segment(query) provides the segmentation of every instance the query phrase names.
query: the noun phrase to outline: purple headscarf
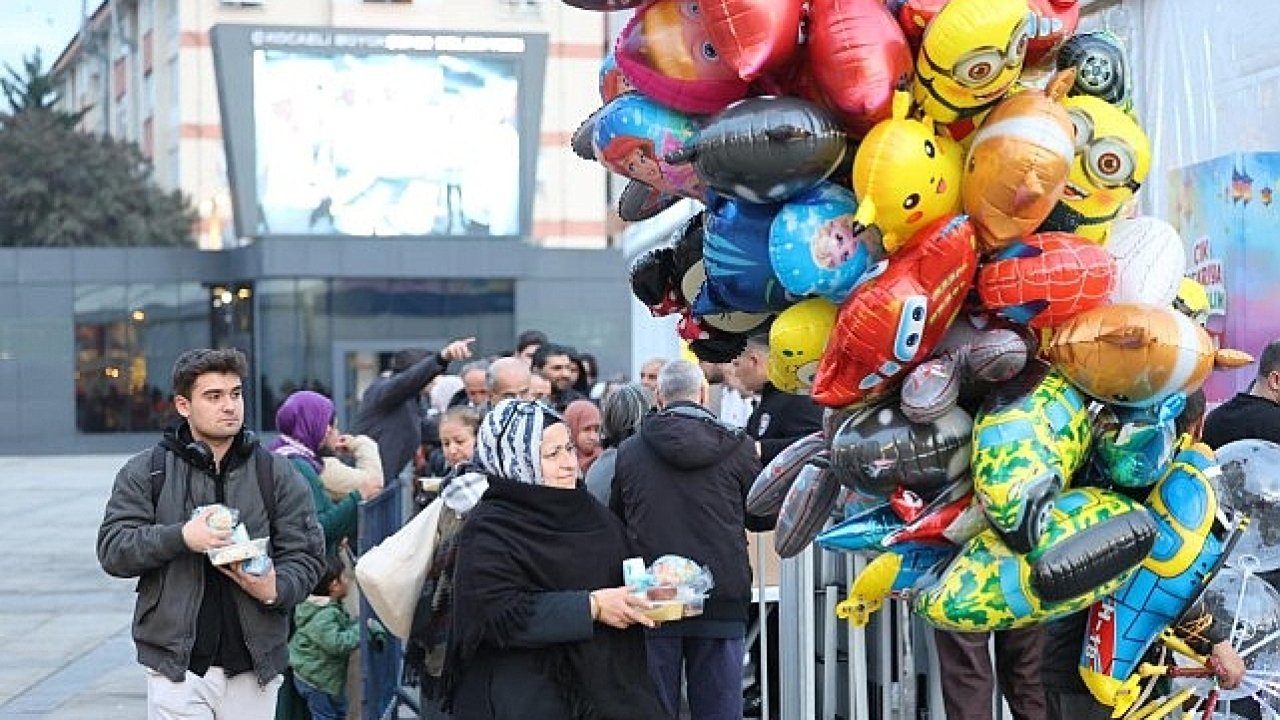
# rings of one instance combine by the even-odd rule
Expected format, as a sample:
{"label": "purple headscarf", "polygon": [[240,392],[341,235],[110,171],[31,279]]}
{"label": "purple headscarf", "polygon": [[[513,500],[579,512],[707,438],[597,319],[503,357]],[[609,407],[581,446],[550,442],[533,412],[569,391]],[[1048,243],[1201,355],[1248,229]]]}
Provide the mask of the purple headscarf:
{"label": "purple headscarf", "polygon": [[270,446],[271,451],[289,457],[303,457],[319,473],[324,465],[318,456],[320,447],[335,416],[333,401],[323,395],[312,391],[299,391],[292,394],[281,404],[276,414],[276,426],[281,434]]}

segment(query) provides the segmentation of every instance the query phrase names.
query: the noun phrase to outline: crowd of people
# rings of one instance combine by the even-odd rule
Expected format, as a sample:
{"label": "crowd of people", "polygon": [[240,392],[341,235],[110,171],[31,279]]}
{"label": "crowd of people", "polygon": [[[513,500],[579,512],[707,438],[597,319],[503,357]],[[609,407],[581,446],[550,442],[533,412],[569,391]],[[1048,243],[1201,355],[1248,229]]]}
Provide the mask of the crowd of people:
{"label": "crowd of people", "polygon": [[[131,458],[117,475],[98,536],[98,558],[110,575],[139,578],[133,636],[147,675],[149,718],[347,718],[359,685],[357,653],[364,635],[376,646],[387,634],[376,621],[360,624],[351,577],[358,506],[392,483],[412,482],[417,507],[440,502],[439,524],[405,652],[405,676],[418,685],[423,718],[681,718],[739,720],[754,710],[743,676],[752,579],[746,532],[769,530],[777,518],[749,515],[744,501],[756,475],[782,448],[821,428],[822,410],[807,397],[780,392],[767,381],[768,336],[753,337],[732,364],[654,358],[640,367],[639,382],[601,382],[594,358],[526,331],[508,356],[473,358],[472,338],[459,339],[434,352],[406,350],[364,392],[349,435],[337,428],[333,399],[306,389],[284,398],[275,418],[279,436],[263,444],[244,425],[245,356],[233,349],[189,350],[173,369],[174,408],[181,418],[155,447]],[[986,718],[996,674],[1017,718],[1092,716],[1078,683],[1041,682],[1044,628],[996,635],[996,667],[992,669],[985,636],[937,633],[947,717]],[[624,584],[623,561],[640,556],[646,565],[665,555],[680,555],[709,570],[714,582],[700,615],[675,622],[655,623],[647,597]],[[1264,351],[1255,387],[1210,414],[1204,436],[1214,445],[1274,424],[1280,393],[1280,341]],[[213,564],[205,554],[232,546],[238,525],[252,538],[269,538],[268,560]],[[1224,686],[1239,682],[1243,668],[1228,648],[1213,648]],[[1079,648],[1080,620],[1050,628],[1050,648]],[[1047,661],[1045,678],[1061,675]],[[1198,432],[1198,417],[1183,429]]]}
{"label": "crowd of people", "polygon": [[[441,502],[437,533],[405,652],[406,677],[419,684],[423,717],[494,718],[677,718],[685,704],[695,718],[743,718],[743,665],[751,581],[746,531],[768,529],[774,519],[747,516],[744,499],[758,471],[780,448],[820,427],[821,411],[811,401],[775,392],[766,379],[767,335],[735,362],[717,365],[657,357],[642,364],[638,382],[601,380],[595,358],[529,330],[506,356],[474,358],[472,337],[457,340],[436,351],[405,350],[364,390],[349,435],[338,428],[333,400],[320,392],[300,389],[282,400],[274,419],[278,436],[262,444],[244,425],[245,356],[232,349],[189,350],[174,363],[173,406],[181,419],[156,447],[133,458],[119,471],[98,536],[99,562],[112,575],[140,578],[134,637],[147,674],[150,717],[347,718],[357,696],[360,639],[382,643],[387,631],[376,622],[360,624],[351,572],[359,505],[392,483],[411,482],[417,508]],[[650,616],[650,600],[623,584],[623,561],[638,556],[647,564],[668,553],[684,556],[708,570],[715,581],[699,617],[661,625]],[[270,538],[269,562],[212,564],[204,555],[233,546],[238,525],[252,538]]]}

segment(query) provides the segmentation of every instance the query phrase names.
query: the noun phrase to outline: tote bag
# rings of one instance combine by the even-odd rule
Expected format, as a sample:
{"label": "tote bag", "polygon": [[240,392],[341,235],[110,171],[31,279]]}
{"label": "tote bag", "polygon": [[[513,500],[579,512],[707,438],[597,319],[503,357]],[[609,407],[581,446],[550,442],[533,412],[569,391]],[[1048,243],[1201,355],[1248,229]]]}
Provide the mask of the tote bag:
{"label": "tote bag", "polygon": [[388,631],[402,639],[408,639],[417,602],[429,570],[435,544],[440,513],[443,505],[442,500],[437,498],[399,530],[362,555],[356,563],[355,572],[358,584],[364,596]]}

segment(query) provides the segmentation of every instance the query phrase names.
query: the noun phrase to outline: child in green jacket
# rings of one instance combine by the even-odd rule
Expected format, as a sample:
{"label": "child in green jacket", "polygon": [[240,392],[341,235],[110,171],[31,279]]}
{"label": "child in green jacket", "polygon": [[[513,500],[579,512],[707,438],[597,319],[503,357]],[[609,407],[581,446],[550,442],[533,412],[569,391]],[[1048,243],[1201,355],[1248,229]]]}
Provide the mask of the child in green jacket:
{"label": "child in green jacket", "polygon": [[[349,655],[360,645],[361,627],[358,619],[350,616],[342,606],[342,598],[348,593],[348,586],[342,576],[343,565],[336,557],[329,557],[324,574],[311,595],[294,609],[296,630],[288,646],[295,687],[306,701],[314,720],[343,720],[347,711],[347,699],[344,692]],[[385,642],[386,630],[375,621],[371,621],[370,628],[375,644]]]}

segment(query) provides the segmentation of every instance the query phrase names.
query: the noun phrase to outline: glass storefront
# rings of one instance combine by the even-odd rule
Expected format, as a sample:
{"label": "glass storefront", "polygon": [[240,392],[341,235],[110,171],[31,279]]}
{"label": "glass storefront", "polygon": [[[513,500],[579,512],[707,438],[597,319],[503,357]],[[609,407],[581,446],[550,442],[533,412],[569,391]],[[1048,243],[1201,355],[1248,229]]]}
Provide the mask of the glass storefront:
{"label": "glass storefront", "polygon": [[76,287],[74,305],[76,412],[76,427],[83,432],[140,432],[160,429],[173,418],[169,393],[172,364],[184,349],[209,345],[208,289],[197,283],[166,283],[162,284],[86,285]]}
{"label": "glass storefront", "polygon": [[[391,353],[405,346],[432,348],[453,337],[476,336],[478,353],[504,351],[514,335],[514,282],[510,280],[418,280],[293,278],[207,285],[197,283],[80,285],[75,292],[76,428],[87,433],[157,431],[173,419],[169,389],[171,366],[181,352],[192,347],[240,347],[250,356],[253,375],[246,388],[248,426],[272,431],[277,405],[294,390],[311,389],[333,396],[347,418],[357,395]],[[371,366],[352,380],[348,371],[353,361]]]}

